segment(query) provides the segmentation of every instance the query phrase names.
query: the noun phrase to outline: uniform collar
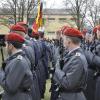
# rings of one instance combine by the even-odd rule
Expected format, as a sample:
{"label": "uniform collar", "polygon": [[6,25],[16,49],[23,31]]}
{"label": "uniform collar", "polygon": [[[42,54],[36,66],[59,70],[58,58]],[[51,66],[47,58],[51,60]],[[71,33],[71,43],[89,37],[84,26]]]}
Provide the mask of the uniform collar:
{"label": "uniform collar", "polygon": [[12,54],[12,56],[18,53],[22,52],[22,49],[20,49],[16,51]]}
{"label": "uniform collar", "polygon": [[68,54],[70,54],[80,48],[81,47],[77,47],[75,48],[71,50],[70,50]]}
{"label": "uniform collar", "polygon": [[23,55],[24,57],[25,53],[21,50],[19,50],[15,52],[4,61],[6,62],[15,58],[19,55]]}

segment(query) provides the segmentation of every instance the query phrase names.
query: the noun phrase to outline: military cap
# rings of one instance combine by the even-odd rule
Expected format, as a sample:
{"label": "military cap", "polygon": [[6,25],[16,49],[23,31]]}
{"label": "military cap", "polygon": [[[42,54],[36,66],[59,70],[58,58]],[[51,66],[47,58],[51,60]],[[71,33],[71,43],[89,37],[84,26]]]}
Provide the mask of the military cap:
{"label": "military cap", "polygon": [[20,31],[26,33],[26,31],[24,27],[20,25],[14,25],[9,29],[12,31]]}
{"label": "military cap", "polygon": [[100,25],[98,25],[94,27],[93,32],[93,33],[97,33],[97,31],[100,27]]}
{"label": "military cap", "polygon": [[39,36],[39,33],[38,32],[34,32],[33,30],[32,35],[32,37]]}
{"label": "military cap", "polygon": [[6,35],[6,41],[11,42],[15,42],[24,43],[25,41],[25,39],[23,37],[16,33],[8,33],[10,34]]}
{"label": "military cap", "polygon": [[74,37],[83,38],[83,36],[82,31],[81,33],[78,29],[72,28],[68,28],[66,29],[65,29],[63,34],[67,36]]}
{"label": "military cap", "polygon": [[38,30],[39,36],[44,36],[45,29],[43,28],[45,27],[40,27]]}
{"label": "military cap", "polygon": [[22,25],[20,26],[26,25],[27,27],[27,23],[25,22],[17,22],[17,25]]}
{"label": "military cap", "polygon": [[71,27],[68,26],[63,26],[61,29],[61,31],[62,35],[65,29],[66,31],[66,29]]}

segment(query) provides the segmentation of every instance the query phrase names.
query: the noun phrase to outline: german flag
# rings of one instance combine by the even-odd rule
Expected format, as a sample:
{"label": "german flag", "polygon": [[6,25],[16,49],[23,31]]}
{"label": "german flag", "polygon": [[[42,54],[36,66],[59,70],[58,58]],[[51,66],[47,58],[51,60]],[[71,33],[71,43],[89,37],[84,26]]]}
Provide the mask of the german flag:
{"label": "german flag", "polygon": [[41,0],[38,0],[38,11],[36,19],[34,23],[33,24],[33,30],[34,32],[38,32],[38,30],[41,26],[42,27],[43,22],[42,17],[43,11],[42,13],[43,7],[43,3],[39,1]]}

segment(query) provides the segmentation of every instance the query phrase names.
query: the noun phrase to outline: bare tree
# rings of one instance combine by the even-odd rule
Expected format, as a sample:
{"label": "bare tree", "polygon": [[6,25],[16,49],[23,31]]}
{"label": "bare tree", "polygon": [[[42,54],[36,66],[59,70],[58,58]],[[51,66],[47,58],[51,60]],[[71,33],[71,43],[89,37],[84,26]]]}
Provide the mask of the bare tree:
{"label": "bare tree", "polygon": [[29,21],[29,17],[30,17],[32,10],[34,13],[34,9],[38,4],[38,2],[36,2],[33,0],[28,0],[26,3],[26,11],[27,23]]}
{"label": "bare tree", "polygon": [[97,25],[99,21],[100,13],[100,2],[96,3],[96,0],[90,0],[90,2],[88,6],[89,12],[89,14],[88,14],[91,19],[92,19],[93,27]]}
{"label": "bare tree", "polygon": [[81,30],[83,26],[83,24],[86,14],[88,6],[89,1],[88,3],[88,1],[90,0],[66,0],[66,7],[71,9],[71,12],[70,13],[74,19],[77,27],[80,31]]}
{"label": "bare tree", "polygon": [[16,25],[17,17],[16,19],[17,11],[17,0],[4,0],[6,1],[2,3],[3,9],[5,9],[5,8],[10,10],[10,14],[12,14],[14,18],[15,22]]}
{"label": "bare tree", "polygon": [[[3,2],[2,6],[3,4],[3,8],[6,8],[4,7],[9,8],[10,12],[13,16],[15,21],[15,25],[17,21],[23,21],[25,16],[27,16],[27,22],[29,18],[29,17],[31,13],[31,12],[37,4],[35,3],[37,2],[33,2],[36,0],[5,0],[5,2]],[[6,5],[6,6],[5,7],[5,5]]]}

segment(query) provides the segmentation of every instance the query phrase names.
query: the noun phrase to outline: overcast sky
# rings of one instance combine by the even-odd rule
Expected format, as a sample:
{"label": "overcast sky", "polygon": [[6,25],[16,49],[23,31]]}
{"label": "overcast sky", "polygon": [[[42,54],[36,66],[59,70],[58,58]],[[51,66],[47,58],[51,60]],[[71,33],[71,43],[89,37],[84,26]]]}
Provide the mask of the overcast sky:
{"label": "overcast sky", "polygon": [[[41,0],[44,1],[44,5],[46,8],[57,8],[58,9],[66,7],[65,6],[64,1],[67,1],[65,0]],[[100,0],[96,0],[97,3],[100,2]],[[47,6],[45,6],[45,5],[46,5]]]}
{"label": "overcast sky", "polygon": [[44,2],[44,6],[47,8],[56,8],[61,9],[59,8],[64,8],[64,1],[66,0],[43,0]]}
{"label": "overcast sky", "polygon": [[[55,8],[60,9],[65,7],[64,1],[67,1],[65,0],[40,0],[44,2],[44,7],[47,8]],[[7,0],[3,0],[0,2],[1,5],[1,2],[6,1]],[[97,0],[95,1],[100,2],[100,0]]]}

